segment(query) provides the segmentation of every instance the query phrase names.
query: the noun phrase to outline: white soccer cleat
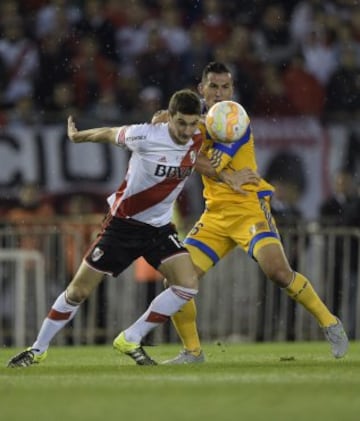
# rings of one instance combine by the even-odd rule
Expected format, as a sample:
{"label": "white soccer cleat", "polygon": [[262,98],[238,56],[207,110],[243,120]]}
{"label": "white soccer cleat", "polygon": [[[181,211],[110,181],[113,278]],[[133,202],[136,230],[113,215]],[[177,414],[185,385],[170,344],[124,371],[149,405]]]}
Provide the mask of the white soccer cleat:
{"label": "white soccer cleat", "polygon": [[349,343],[348,338],[341,321],[337,318],[337,323],[323,328],[324,334],[328,342],[330,343],[333,356],[336,358],[342,358],[346,353],[348,349]]}
{"label": "white soccer cleat", "polygon": [[197,364],[205,362],[205,357],[203,351],[201,351],[199,355],[195,355],[191,352],[187,350],[182,350],[177,356],[172,359],[167,360],[163,362],[162,363],[162,364],[171,365],[192,364]]}

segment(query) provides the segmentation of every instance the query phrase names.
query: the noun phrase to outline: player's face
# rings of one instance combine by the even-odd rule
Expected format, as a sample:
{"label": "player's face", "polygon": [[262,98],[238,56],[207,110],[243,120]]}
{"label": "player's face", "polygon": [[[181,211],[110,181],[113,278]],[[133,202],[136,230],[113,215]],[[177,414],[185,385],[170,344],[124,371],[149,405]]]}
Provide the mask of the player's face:
{"label": "player's face", "polygon": [[198,86],[199,92],[204,99],[208,109],[217,102],[227,100],[231,100],[233,96],[233,81],[230,73],[214,73],[210,72],[207,76],[206,80],[202,81]]}
{"label": "player's face", "polygon": [[175,143],[182,144],[186,144],[194,134],[198,126],[200,119],[200,115],[188,115],[177,112],[174,116],[169,115],[169,131],[171,136]]}

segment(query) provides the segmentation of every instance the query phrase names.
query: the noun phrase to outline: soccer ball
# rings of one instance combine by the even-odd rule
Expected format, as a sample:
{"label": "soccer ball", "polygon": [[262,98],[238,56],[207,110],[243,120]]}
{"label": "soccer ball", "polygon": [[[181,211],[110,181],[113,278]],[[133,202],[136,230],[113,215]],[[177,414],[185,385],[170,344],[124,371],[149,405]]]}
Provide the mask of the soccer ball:
{"label": "soccer ball", "polygon": [[244,108],[239,103],[232,101],[223,101],[216,103],[211,107],[206,116],[205,121],[206,129],[213,140],[223,143],[231,143],[241,138],[247,129],[250,122],[250,120]]}

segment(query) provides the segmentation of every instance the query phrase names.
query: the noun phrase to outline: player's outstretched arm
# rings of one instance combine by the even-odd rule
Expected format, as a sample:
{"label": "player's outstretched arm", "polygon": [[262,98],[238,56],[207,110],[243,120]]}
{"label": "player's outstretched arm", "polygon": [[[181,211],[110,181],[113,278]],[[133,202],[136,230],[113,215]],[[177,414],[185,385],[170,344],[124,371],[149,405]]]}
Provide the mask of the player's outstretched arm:
{"label": "player's outstretched arm", "polygon": [[79,131],[76,127],[75,123],[72,116],[69,116],[68,119],[67,133],[70,140],[75,143],[89,142],[106,143],[116,143],[115,141],[116,135],[119,129],[118,127],[110,128],[111,127],[97,128]]}

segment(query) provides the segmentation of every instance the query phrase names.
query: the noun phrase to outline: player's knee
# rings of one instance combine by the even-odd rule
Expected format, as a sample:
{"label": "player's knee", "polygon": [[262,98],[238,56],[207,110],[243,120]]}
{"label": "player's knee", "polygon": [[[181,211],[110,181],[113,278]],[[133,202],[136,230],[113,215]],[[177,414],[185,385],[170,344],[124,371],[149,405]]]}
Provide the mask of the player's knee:
{"label": "player's knee", "polygon": [[194,298],[198,293],[198,289],[191,288],[177,285],[173,285],[171,288],[174,293],[187,301],[189,301]]}
{"label": "player's knee", "polygon": [[291,282],[293,278],[293,271],[286,267],[285,267],[277,266],[279,267],[274,267],[270,268],[266,274],[268,278],[282,288],[286,288]]}
{"label": "player's knee", "polygon": [[80,303],[87,299],[90,294],[90,292],[86,286],[76,285],[72,285],[70,284],[66,290],[68,299],[76,303]]}
{"label": "player's knee", "polygon": [[172,282],[168,281],[168,285],[179,286],[183,288],[187,288],[191,289],[198,290],[199,286],[199,283],[197,275],[195,273],[191,276],[190,276],[179,279],[174,280],[174,282]]}

